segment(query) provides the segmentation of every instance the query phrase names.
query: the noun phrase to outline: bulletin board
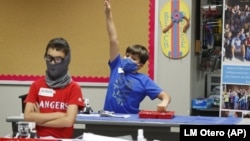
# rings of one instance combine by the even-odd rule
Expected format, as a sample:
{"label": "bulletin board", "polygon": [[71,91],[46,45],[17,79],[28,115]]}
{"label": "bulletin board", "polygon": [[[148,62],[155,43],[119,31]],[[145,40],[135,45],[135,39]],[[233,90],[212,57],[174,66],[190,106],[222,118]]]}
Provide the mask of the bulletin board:
{"label": "bulletin board", "polygon": [[[45,62],[43,57],[47,43],[51,39],[57,37],[63,37],[68,41],[71,48],[72,55],[69,70],[70,75],[78,82],[95,83],[107,83],[109,78],[108,56],[109,50],[109,43],[105,20],[104,9],[104,0],[93,0],[89,1],[85,0],[23,0],[0,0],[0,58],[0,81],[3,82],[16,81],[14,82],[32,81],[44,76],[46,68]],[[121,53],[124,53],[127,46],[135,43],[142,44],[148,47],[150,54],[150,59],[141,72],[148,74],[153,80],[154,68],[154,10],[154,0],[113,0],[111,1],[114,20],[116,25]]]}

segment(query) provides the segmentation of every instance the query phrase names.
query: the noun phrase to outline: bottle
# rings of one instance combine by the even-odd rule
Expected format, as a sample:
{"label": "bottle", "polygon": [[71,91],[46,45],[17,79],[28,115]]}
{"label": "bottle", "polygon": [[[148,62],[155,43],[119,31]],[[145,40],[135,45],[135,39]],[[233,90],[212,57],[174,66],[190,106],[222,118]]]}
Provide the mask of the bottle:
{"label": "bottle", "polygon": [[137,141],[145,141],[144,134],[143,133],[143,129],[138,129]]}

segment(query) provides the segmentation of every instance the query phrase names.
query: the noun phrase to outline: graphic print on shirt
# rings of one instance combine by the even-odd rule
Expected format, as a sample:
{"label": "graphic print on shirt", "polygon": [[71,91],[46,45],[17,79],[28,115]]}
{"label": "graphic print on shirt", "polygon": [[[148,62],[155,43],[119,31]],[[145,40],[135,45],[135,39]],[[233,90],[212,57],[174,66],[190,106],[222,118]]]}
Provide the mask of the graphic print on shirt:
{"label": "graphic print on shirt", "polygon": [[68,107],[68,103],[65,103],[65,102],[58,99],[60,97],[56,98],[55,97],[56,91],[52,89],[48,88],[40,88],[38,94],[40,98],[39,103],[39,107],[42,109],[48,109],[55,110],[66,111]]}
{"label": "graphic print on shirt", "polygon": [[115,81],[113,88],[114,86],[114,90],[112,96],[115,98],[118,105],[122,106],[124,105],[124,101],[126,101],[127,96],[128,96],[132,89],[132,83],[128,80],[126,80],[124,75],[126,74],[123,73],[118,74],[120,75],[118,79],[116,80]]}
{"label": "graphic print on shirt", "polygon": [[44,100],[40,101],[39,106],[40,108],[51,109],[63,110],[67,110],[68,106],[68,104],[63,102],[55,101],[42,101]]}

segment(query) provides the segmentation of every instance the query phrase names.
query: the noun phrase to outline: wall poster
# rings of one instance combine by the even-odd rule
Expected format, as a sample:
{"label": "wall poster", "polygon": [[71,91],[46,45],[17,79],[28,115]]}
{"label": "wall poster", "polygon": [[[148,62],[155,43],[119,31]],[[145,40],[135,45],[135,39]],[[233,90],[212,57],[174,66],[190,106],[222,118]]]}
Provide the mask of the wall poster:
{"label": "wall poster", "polygon": [[221,97],[220,116],[225,117],[231,117],[250,118],[250,2],[248,1],[225,0],[223,4],[223,44],[222,57],[221,82]]}
{"label": "wall poster", "polygon": [[186,33],[187,29],[188,30],[190,23],[190,11],[188,6],[184,0],[173,0],[166,2],[162,8],[160,9],[159,18],[162,31],[161,34],[161,47],[163,54],[167,57],[171,59],[180,59],[186,56],[189,52],[189,42]]}

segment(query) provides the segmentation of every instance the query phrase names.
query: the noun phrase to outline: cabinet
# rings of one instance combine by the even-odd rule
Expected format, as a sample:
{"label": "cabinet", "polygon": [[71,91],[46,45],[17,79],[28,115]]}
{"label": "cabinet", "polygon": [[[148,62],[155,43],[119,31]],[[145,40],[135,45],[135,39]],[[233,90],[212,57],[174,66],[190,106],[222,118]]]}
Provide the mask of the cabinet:
{"label": "cabinet", "polygon": [[221,82],[221,74],[219,73],[207,73],[206,80],[206,96],[208,96],[212,93],[213,89],[217,86],[220,86]]}

